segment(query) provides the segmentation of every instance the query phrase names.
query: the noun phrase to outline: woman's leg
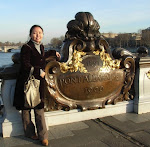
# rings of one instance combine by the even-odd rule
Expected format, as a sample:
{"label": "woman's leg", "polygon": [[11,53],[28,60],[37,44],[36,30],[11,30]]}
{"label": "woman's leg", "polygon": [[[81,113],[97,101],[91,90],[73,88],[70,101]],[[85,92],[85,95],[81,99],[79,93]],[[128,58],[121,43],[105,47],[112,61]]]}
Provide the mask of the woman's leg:
{"label": "woman's leg", "polygon": [[34,109],[35,117],[36,126],[39,139],[39,140],[43,141],[42,140],[48,139],[48,134],[46,125],[45,120],[44,113],[44,109]]}
{"label": "woman's leg", "polygon": [[35,136],[35,127],[32,121],[31,120],[31,110],[22,110],[22,119],[23,123],[24,131],[26,137],[30,137]]}

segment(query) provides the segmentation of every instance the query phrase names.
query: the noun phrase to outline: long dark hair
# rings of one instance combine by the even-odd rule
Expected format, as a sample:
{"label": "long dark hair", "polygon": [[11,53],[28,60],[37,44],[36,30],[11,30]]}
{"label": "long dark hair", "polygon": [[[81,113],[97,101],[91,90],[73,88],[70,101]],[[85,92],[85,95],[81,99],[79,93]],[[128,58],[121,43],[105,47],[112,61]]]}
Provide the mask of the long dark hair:
{"label": "long dark hair", "polygon": [[30,29],[29,35],[31,35],[32,32],[35,27],[38,27],[42,29],[42,33],[43,32],[43,28],[41,26],[37,25],[33,25]]}

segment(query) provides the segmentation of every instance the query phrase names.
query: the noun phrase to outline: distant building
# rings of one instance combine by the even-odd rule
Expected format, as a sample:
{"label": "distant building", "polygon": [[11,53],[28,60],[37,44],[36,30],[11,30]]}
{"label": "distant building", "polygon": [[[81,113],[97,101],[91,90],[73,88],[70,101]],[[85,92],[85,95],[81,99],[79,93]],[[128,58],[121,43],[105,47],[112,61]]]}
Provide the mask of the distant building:
{"label": "distant building", "polygon": [[150,47],[150,27],[146,28],[148,29],[142,30],[142,42],[144,46]]}
{"label": "distant building", "polygon": [[100,34],[106,38],[114,38],[119,35],[115,33],[102,33]]}
{"label": "distant building", "polygon": [[142,38],[141,34],[137,33],[132,33],[132,38],[135,40],[141,40],[141,36]]}
{"label": "distant building", "polygon": [[109,44],[112,48],[117,46],[122,47],[136,47],[141,45],[141,39],[142,37],[140,33],[117,33],[119,34],[115,33],[101,33],[101,34],[109,43]]}

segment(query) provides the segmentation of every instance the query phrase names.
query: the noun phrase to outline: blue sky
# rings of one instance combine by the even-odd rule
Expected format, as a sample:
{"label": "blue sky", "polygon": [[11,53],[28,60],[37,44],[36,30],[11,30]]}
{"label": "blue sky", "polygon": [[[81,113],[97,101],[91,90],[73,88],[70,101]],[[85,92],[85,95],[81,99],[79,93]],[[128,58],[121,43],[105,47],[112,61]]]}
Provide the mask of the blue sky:
{"label": "blue sky", "polygon": [[66,26],[69,21],[74,19],[75,14],[78,12],[90,12],[98,22],[100,26],[100,32],[105,33],[109,32],[118,33],[138,32],[139,29],[145,29],[150,27],[150,0],[0,0],[0,41],[3,42],[7,41],[14,42],[25,42],[28,40],[29,32],[30,27],[35,24],[38,24],[42,26],[44,30],[44,36],[43,43],[49,43],[52,37],[59,37],[65,34],[67,30]]}

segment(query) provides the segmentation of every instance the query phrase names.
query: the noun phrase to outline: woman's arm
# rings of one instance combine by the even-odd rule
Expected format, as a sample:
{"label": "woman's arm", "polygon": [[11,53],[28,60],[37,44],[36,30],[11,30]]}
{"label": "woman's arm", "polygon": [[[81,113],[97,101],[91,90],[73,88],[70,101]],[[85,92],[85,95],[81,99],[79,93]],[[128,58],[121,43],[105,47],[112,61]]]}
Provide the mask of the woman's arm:
{"label": "woman's arm", "polygon": [[30,71],[31,67],[32,66],[30,62],[31,56],[31,50],[28,46],[24,45],[23,46],[21,49],[21,60],[22,66],[25,71]]}
{"label": "woman's arm", "polygon": [[49,50],[45,52],[45,58],[50,58],[48,57],[52,56],[56,57],[56,51],[54,50]]}
{"label": "woman's arm", "polygon": [[59,61],[61,56],[60,56],[59,52],[57,52],[54,50],[50,50],[46,52],[45,53],[45,57],[46,59],[51,57],[57,59],[55,60]]}

